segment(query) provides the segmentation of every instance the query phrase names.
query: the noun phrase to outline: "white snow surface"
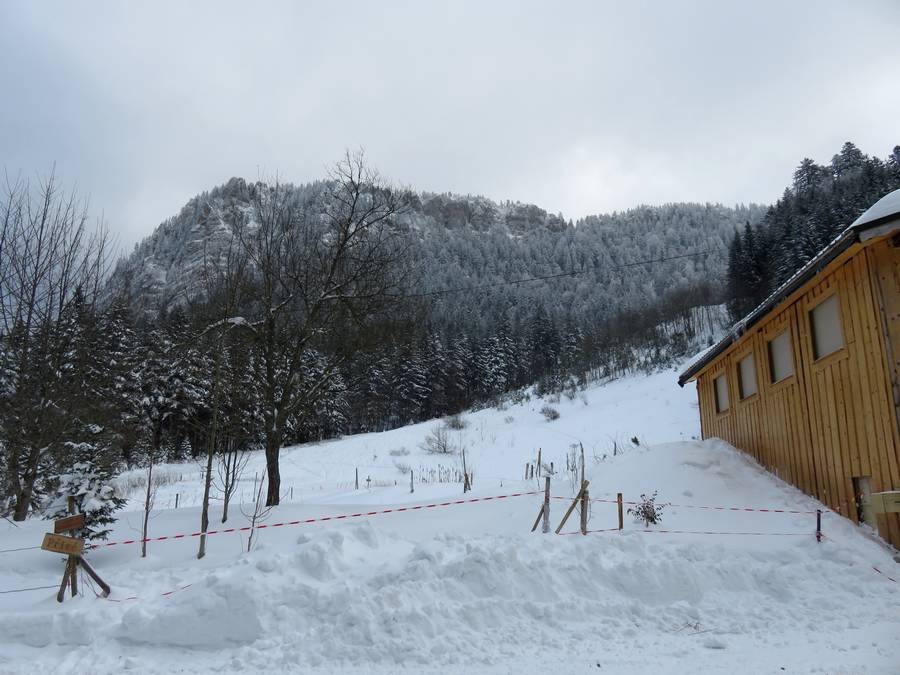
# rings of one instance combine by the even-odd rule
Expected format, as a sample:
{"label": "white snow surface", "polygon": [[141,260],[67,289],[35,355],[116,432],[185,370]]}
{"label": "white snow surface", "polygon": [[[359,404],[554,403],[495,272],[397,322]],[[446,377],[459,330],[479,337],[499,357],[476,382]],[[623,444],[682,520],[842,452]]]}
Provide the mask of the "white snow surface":
{"label": "white snow surface", "polygon": [[[543,498],[537,495],[258,530],[255,549],[247,554],[245,534],[210,535],[207,557],[196,560],[197,538],[150,542],[148,558],[139,558],[139,545],[119,545],[90,551],[89,561],[114,588],[108,601],[90,591],[59,606],[51,589],[0,595],[0,673],[239,672],[362,673],[625,673],[900,673],[900,584],[900,568],[883,542],[832,512],[823,513],[824,542],[815,542],[815,515],[696,509],[688,506],[736,506],[814,510],[822,505],[762,470],[753,460],[719,440],[700,442],[695,389],[677,387],[675,371],[614,381],[557,404],[561,419],[548,423],[539,413],[543,400],[465,414],[469,427],[450,436],[465,445],[476,488],[466,498],[538,490],[538,481],[523,481],[524,468],[541,447],[544,463],[554,462],[553,495],[570,498],[573,490],[564,459],[572,443],[584,443],[592,499],[633,499],[656,490],[665,507],[662,523],[647,533],[627,515],[624,531],[565,536],[529,532]],[[457,466],[458,458],[428,456],[418,445],[439,420],[390,431],[286,449],[282,455],[284,502],[268,517],[267,524],[463,499],[460,484],[417,484],[413,495],[394,461],[419,467]],[[154,512],[150,536],[195,532],[199,523],[199,468],[189,464],[164,466],[157,504],[175,506]],[[39,550],[0,553],[0,591],[59,583],[62,557]],[[38,545],[49,523],[33,519],[18,526],[0,522],[0,550]],[[110,540],[137,538],[140,519],[136,500],[121,515]],[[594,501],[589,515],[591,529],[616,528],[616,505]],[[263,458],[254,457],[245,476],[247,498]],[[554,529],[568,502],[555,498],[550,512]],[[235,504],[226,527],[247,522]],[[703,531],[764,534],[675,534],[658,530]],[[358,466],[362,485],[357,491],[351,482]],[[564,531],[577,530],[577,513]]]}

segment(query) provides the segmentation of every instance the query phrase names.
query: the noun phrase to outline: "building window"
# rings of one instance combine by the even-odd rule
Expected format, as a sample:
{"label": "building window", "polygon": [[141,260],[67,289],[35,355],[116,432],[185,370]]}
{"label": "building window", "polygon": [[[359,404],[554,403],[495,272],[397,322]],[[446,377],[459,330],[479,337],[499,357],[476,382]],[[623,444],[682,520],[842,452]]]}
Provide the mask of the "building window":
{"label": "building window", "polygon": [[714,379],[714,388],[716,408],[716,413],[721,413],[727,411],[729,407],[728,388],[725,374],[722,374]]}
{"label": "building window", "polygon": [[794,373],[794,368],[792,354],[790,335],[790,330],[783,332],[772,340],[768,342],[768,350],[771,378],[772,384],[785,379]]}
{"label": "building window", "polygon": [[745,399],[757,393],[757,385],[755,369],[755,362],[753,354],[750,353],[738,362],[738,369],[737,367],[739,395],[741,399]]}
{"label": "building window", "polygon": [[844,346],[844,341],[841,326],[840,308],[838,298],[835,294],[819,304],[809,312],[812,337],[814,358],[818,359],[837,351]]}

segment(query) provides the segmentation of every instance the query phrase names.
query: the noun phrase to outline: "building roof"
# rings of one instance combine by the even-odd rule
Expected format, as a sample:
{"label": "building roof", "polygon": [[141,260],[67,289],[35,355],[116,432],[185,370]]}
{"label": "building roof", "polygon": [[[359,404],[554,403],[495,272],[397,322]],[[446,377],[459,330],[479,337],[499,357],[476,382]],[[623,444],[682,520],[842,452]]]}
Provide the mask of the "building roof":
{"label": "building roof", "polygon": [[802,286],[845,250],[858,241],[865,241],[875,236],[900,228],[900,190],[895,190],[880,199],[867,210],[766,299],[746,316],[734,324],[720,341],[702,353],[688,365],[679,378],[678,382],[681,387],[713,361],[748,330],[795,291]]}

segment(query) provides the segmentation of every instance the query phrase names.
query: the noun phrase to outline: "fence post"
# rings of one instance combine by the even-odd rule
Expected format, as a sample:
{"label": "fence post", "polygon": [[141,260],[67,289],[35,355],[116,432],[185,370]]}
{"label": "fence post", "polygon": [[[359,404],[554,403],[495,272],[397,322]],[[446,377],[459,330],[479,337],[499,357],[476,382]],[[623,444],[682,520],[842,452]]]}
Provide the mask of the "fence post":
{"label": "fence post", "polygon": [[581,497],[581,504],[580,523],[581,533],[586,536],[587,533],[587,527],[589,503],[589,494],[587,485],[584,486]]}
{"label": "fence post", "polygon": [[528,480],[529,464],[530,463],[526,463],[525,468],[525,480]]}
{"label": "fence post", "polygon": [[359,483],[358,466],[355,470],[355,489],[358,490],[359,488]]}
{"label": "fence post", "polygon": [[816,509],[816,538],[817,542],[821,542],[821,516],[822,514],[821,509]]}
{"label": "fence post", "polygon": [[555,532],[558,535],[562,529],[581,498],[583,493],[588,489],[589,482],[585,481],[582,485],[580,490],[573,500],[560,523]]}
{"label": "fence post", "polygon": [[579,443],[581,451],[581,456],[580,454],[581,462],[581,481],[583,485],[585,478],[585,466],[584,451],[583,444]]}
{"label": "fence post", "polygon": [[413,470],[410,466],[410,494],[414,493],[413,474]]}
{"label": "fence post", "polygon": [[176,493],[175,504],[175,509],[177,509],[179,505],[179,493]]}
{"label": "fence post", "polygon": [[543,514],[542,533],[549,533],[550,529],[550,478],[548,475],[545,479],[544,503]]}
{"label": "fence post", "polygon": [[623,496],[620,491],[617,495],[618,522],[618,529],[621,530],[623,529]]}
{"label": "fence post", "polygon": [[541,462],[542,459],[541,448],[538,449],[537,462],[537,477],[540,478],[542,473]]}

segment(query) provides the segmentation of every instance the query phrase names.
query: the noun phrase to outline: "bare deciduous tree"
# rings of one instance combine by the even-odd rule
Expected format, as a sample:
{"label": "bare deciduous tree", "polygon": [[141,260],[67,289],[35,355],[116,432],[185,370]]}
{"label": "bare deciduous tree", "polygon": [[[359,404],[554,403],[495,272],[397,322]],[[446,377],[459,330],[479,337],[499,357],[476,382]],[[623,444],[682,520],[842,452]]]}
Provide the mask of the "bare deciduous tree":
{"label": "bare deciduous tree", "polygon": [[77,295],[84,306],[93,307],[106,273],[108,261],[108,240],[104,228],[89,229],[86,203],[73,192],[63,193],[53,174],[33,185],[25,181],[7,179],[0,193],[0,339],[2,343],[0,370],[0,408],[5,485],[2,492],[7,495],[7,509],[11,510],[14,520],[23,521],[37,498],[36,490],[44,462],[62,441],[72,421],[66,410],[64,388],[60,387],[58,336],[65,309]]}
{"label": "bare deciduous tree", "polygon": [[[253,267],[252,300],[256,314],[253,324],[259,357],[268,483],[266,505],[278,505],[280,498],[279,455],[289,421],[303,418],[352,352],[355,338],[365,338],[366,328],[404,291],[407,238],[399,236],[396,218],[407,208],[407,193],[386,185],[376,172],[367,167],[361,154],[347,154],[334,170],[320,210],[307,211],[283,185],[256,184],[252,196],[256,220],[247,230],[244,244]],[[312,381],[304,379],[304,364],[315,350],[325,355],[325,363]]]}

